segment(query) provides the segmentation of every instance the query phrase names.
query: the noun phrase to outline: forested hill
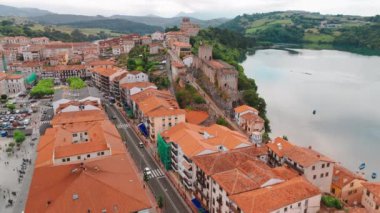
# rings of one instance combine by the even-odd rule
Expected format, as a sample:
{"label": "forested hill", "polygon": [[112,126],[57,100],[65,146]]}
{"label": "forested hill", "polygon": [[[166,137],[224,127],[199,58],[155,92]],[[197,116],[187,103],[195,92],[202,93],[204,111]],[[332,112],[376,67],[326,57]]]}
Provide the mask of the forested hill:
{"label": "forested hill", "polygon": [[112,30],[113,32],[122,33],[130,33],[147,34],[152,33],[156,31],[163,31],[163,28],[162,28],[158,26],[153,26],[145,24],[130,21],[121,19],[104,19],[102,20],[82,21],[78,22],[68,23],[64,24],[66,25],[78,28],[100,28]]}
{"label": "forested hill", "polygon": [[245,36],[254,39],[257,43],[267,45],[271,43],[291,43],[302,44],[318,48],[330,47],[345,48],[361,48],[380,51],[380,16],[371,17],[367,17],[343,15],[323,15],[316,13],[297,11],[287,11],[283,12],[275,12],[255,14],[249,15],[245,14],[237,17],[219,26],[221,27],[244,33]]}

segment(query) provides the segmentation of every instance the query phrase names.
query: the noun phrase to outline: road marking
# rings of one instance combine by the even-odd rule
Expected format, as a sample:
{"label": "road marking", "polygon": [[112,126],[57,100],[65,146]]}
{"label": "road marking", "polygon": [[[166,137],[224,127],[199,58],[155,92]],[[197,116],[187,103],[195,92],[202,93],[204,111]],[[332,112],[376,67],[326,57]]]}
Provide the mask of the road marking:
{"label": "road marking", "polygon": [[119,129],[124,129],[129,127],[129,125],[125,123],[120,123],[122,124],[118,124],[115,126]]}
{"label": "road marking", "polygon": [[153,169],[155,170],[151,170],[151,176],[150,174],[149,178],[161,177],[164,176],[163,172],[159,169]]}

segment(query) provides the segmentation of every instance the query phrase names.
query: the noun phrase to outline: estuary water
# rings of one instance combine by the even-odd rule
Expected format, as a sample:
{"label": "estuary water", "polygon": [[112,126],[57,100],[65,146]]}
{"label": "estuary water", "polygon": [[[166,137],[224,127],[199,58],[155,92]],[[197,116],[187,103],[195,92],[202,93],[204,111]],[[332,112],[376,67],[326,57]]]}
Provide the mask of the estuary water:
{"label": "estuary water", "polygon": [[330,50],[297,50],[300,54],[291,54],[286,51],[269,49],[257,51],[253,56],[248,56],[246,61],[242,63],[247,76],[255,79],[258,86],[260,95],[264,97],[267,103],[267,114],[271,124],[272,132],[270,136],[274,137],[286,135],[292,143],[303,146],[310,146],[354,171],[358,171],[360,163],[366,163],[367,167],[363,170],[368,178],[372,172],[377,172],[379,181],[380,171],[380,56],[366,56],[345,52]]}

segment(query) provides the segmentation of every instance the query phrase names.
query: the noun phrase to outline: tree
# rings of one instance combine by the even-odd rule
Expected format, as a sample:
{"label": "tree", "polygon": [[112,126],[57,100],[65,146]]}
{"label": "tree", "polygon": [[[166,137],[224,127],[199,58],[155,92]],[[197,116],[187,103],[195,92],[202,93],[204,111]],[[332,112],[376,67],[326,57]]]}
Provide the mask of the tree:
{"label": "tree", "polygon": [[5,103],[7,101],[7,97],[8,98],[6,94],[2,94],[0,100],[1,103]]}
{"label": "tree", "polygon": [[34,97],[42,97],[48,95],[53,95],[54,93],[54,88],[53,90],[54,84],[54,83],[52,79],[43,79],[39,81],[38,84],[31,89],[30,95]]}
{"label": "tree", "polygon": [[9,110],[12,111],[16,108],[16,105],[12,103],[9,103],[6,105]]}
{"label": "tree", "polygon": [[285,135],[283,135],[282,139],[283,137],[283,139],[288,141],[288,137]]}
{"label": "tree", "polygon": [[74,90],[78,90],[83,88],[87,86],[86,85],[85,83],[81,78],[77,77],[71,77],[67,79],[68,83],[69,81],[70,89]]}
{"label": "tree", "polygon": [[157,204],[159,208],[163,208],[163,203],[164,205],[163,200],[163,198],[160,194],[159,197],[158,195],[156,199],[157,203]]}
{"label": "tree", "polygon": [[24,142],[25,138],[25,133],[19,130],[15,130],[13,134],[13,137],[18,146],[19,146]]}
{"label": "tree", "polygon": [[170,32],[173,31],[171,32],[176,31],[180,31],[180,29],[176,26],[172,26],[174,27],[167,27],[165,30],[165,32]]}

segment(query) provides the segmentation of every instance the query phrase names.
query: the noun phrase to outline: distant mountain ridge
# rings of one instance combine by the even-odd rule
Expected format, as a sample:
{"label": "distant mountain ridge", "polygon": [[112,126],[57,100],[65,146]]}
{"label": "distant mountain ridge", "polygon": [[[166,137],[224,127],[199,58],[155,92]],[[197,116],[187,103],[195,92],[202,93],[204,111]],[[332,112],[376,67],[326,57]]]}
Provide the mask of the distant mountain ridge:
{"label": "distant mountain ridge", "polygon": [[149,25],[145,24],[122,19],[97,19],[99,20],[82,21],[69,23],[65,23],[64,25],[71,26],[77,28],[102,28],[112,30],[113,32],[122,33],[129,33],[148,34],[152,33],[156,31],[161,31],[165,30],[162,27]]}
{"label": "distant mountain ridge", "polygon": [[44,15],[49,14],[53,13],[51,12],[46,10],[42,10],[34,8],[21,8],[3,5],[0,5],[0,16],[10,16],[27,17],[31,17]]}

